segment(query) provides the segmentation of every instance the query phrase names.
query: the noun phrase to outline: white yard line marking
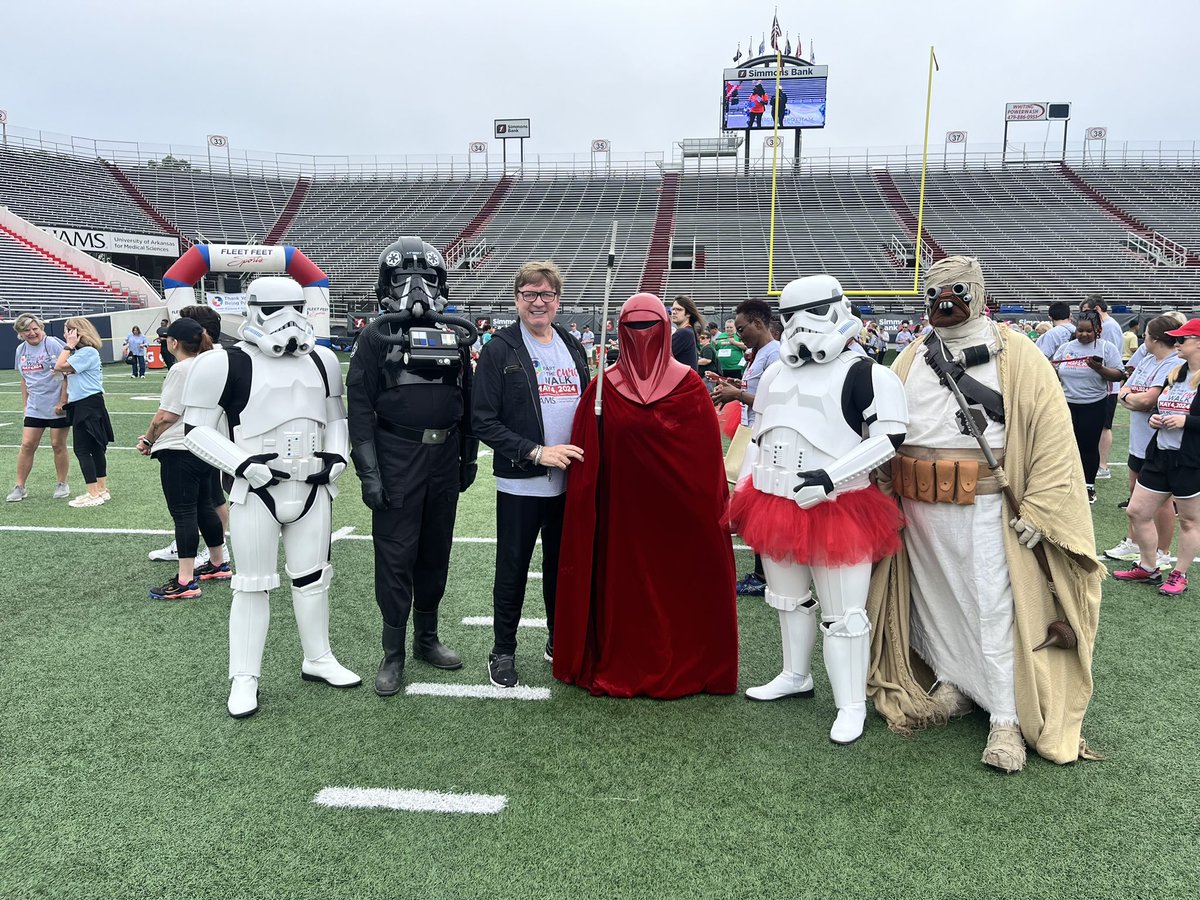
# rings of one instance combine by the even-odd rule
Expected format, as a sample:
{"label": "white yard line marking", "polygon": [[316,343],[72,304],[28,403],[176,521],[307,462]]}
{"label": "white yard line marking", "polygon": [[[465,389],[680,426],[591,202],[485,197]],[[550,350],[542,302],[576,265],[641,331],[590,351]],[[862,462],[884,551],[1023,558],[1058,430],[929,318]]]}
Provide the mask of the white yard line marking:
{"label": "white yard line marking", "polygon": [[482,458],[487,457],[492,455],[492,451],[488,450],[480,450],[478,453],[478,458]]}
{"label": "white yard line marking", "polygon": [[346,539],[351,536],[355,529],[354,526],[346,526],[333,532],[330,539],[331,543]]}
{"label": "white yard line marking", "polygon": [[[491,616],[475,616],[473,617],[464,617],[461,621],[463,625],[486,626],[492,626],[495,619]],[[517,627],[542,628],[547,628],[547,619],[543,618],[521,618]]]}
{"label": "white yard line marking", "polygon": [[15,423],[9,422],[0,422],[0,427],[5,427],[13,425]]}
{"label": "white yard line marking", "polygon": [[550,699],[550,689],[545,687],[518,686],[511,688],[504,688],[489,684],[412,683],[406,686],[405,695],[418,696],[462,697],[464,698],[541,701]]}
{"label": "white yard line marking", "polygon": [[174,535],[174,530],[139,529],[63,527],[0,525],[0,531],[13,532],[56,533],[77,534],[118,535]]}
{"label": "white yard line marking", "polygon": [[326,807],[364,809],[386,809],[402,811],[476,814],[499,814],[508,803],[507,796],[463,793],[446,793],[435,791],[374,788],[328,787],[322,789],[312,802]]}
{"label": "white yard line marking", "polygon": [[[128,447],[108,445],[106,451],[118,450],[123,451],[136,451],[137,447]],[[20,449],[20,444],[0,444],[0,449]]]}
{"label": "white yard line marking", "polygon": [[[148,413],[144,411],[115,411],[109,410],[108,413],[110,416],[117,415],[134,415],[142,417],[146,417]],[[0,410],[0,414],[9,415],[15,415],[20,416],[24,414],[22,410],[11,410],[6,409]]]}

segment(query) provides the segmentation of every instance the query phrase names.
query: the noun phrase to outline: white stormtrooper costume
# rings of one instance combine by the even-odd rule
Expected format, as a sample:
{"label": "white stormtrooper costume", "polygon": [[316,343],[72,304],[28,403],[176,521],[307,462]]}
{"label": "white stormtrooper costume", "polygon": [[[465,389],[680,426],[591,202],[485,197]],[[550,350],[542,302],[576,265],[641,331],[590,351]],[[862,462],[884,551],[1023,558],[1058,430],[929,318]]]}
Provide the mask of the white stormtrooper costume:
{"label": "white stormtrooper costume", "polygon": [[797,279],[784,287],[779,304],[784,327],[780,360],[764,374],[755,398],[757,456],[750,467],[751,483],[741,482],[731,507],[731,519],[748,543],[762,555],[767,584],[765,601],[778,611],[783,643],[783,671],[768,684],[747,690],[747,696],[758,701],[812,695],[811,657],[817,634],[817,602],[810,591],[814,583],[820,601],[824,659],[838,712],[829,738],[844,745],[860,738],[865,722],[871,624],[865,608],[873,561],[898,547],[899,516],[893,504],[869,483],[868,472],[891,458],[906,432],[907,412],[902,385],[892,372],[845,347],[861,328],[835,278],[823,275]]}
{"label": "white stormtrooper costume", "polygon": [[[236,566],[230,615],[229,714],[238,719],[257,712],[258,683],[269,620],[269,591],[281,584],[277,570],[278,543],[282,535],[295,615],[303,651],[302,678],[341,687],[359,686],[362,679],[339,664],[329,646],[330,532],[334,483],[347,466],[348,435],[340,366],[332,351],[316,345],[311,325],[302,313],[304,300],[300,286],[289,277],[257,277],[248,286],[247,318],[240,331],[243,340],[227,353],[201,354],[196,360],[185,391],[186,444],[192,453],[236,478],[229,498],[231,540]],[[219,428],[222,416],[227,417],[228,431]]]}

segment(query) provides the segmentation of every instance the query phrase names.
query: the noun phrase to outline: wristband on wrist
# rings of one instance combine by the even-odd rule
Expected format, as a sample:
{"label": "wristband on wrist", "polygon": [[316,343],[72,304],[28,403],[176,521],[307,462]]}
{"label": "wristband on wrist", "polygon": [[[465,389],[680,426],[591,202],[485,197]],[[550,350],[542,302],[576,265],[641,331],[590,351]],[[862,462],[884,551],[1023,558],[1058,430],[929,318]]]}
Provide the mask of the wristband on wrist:
{"label": "wristband on wrist", "polygon": [[533,460],[534,466],[541,466],[542,453],[545,448],[541,444],[536,448]]}

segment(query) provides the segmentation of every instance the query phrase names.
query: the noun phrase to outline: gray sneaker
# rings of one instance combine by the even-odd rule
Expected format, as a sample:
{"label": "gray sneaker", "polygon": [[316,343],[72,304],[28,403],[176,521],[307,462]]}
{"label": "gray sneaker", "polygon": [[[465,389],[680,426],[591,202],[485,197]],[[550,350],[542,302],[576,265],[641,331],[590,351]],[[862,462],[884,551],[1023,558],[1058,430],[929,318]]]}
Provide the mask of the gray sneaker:
{"label": "gray sneaker", "polygon": [[62,482],[58,482],[54,491],[53,496],[54,499],[64,499],[70,497],[70,488],[68,483]]}
{"label": "gray sneaker", "polygon": [[25,487],[19,486],[15,486],[14,488],[6,498],[6,502],[18,502],[27,498],[27,491]]}

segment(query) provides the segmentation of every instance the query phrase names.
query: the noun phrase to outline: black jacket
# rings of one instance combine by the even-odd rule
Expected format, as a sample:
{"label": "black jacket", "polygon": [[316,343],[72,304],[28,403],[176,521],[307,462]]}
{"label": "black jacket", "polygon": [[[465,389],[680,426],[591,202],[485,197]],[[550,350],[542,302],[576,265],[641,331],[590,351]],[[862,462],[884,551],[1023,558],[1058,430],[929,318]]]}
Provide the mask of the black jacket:
{"label": "black jacket", "polygon": [[[544,444],[544,430],[537,381],[532,361],[522,338],[519,322],[497,332],[481,350],[475,373],[472,401],[472,433],[493,450],[493,474],[505,478],[526,478],[546,475],[546,467],[534,466],[527,456],[539,445]],[[566,345],[579,371],[582,392],[590,380],[587,358],[581,343],[556,323],[553,328]]]}

